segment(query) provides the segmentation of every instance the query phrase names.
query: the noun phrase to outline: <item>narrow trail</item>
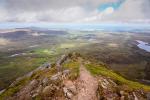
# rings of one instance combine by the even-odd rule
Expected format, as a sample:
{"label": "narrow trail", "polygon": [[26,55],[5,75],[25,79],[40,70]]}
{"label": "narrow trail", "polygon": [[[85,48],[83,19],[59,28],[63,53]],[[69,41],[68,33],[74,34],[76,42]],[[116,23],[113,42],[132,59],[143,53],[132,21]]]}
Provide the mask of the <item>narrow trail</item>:
{"label": "narrow trail", "polygon": [[98,83],[95,77],[92,76],[88,70],[87,72],[87,70],[82,63],[80,67],[80,72],[79,81],[77,85],[78,89],[78,95],[77,96],[78,100],[98,100],[96,94],[97,89],[98,87]]}

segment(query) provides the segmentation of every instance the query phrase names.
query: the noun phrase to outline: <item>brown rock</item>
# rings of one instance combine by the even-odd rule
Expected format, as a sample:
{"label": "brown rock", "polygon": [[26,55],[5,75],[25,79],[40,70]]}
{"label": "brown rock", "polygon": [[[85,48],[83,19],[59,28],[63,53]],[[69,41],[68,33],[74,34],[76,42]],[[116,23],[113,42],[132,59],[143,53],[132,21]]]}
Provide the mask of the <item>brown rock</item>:
{"label": "brown rock", "polygon": [[52,76],[51,79],[53,81],[58,80],[56,79],[60,79],[59,78],[62,74],[63,73],[59,72],[58,73]]}
{"label": "brown rock", "polygon": [[56,88],[54,88],[50,85],[51,86],[46,86],[43,90],[42,92],[44,96],[48,96],[48,97],[52,96],[55,89]]}
{"label": "brown rock", "polygon": [[78,93],[77,92],[77,90],[73,82],[71,81],[65,81],[64,84],[66,88],[74,94]]}
{"label": "brown rock", "polygon": [[38,83],[39,82],[35,79],[31,81],[29,85],[30,88],[32,89],[36,87],[37,87]]}
{"label": "brown rock", "polygon": [[71,99],[73,96],[73,94],[65,87],[64,86],[63,91],[66,97],[67,98]]}
{"label": "brown rock", "polygon": [[41,85],[37,88],[36,92],[39,93],[41,93],[43,88],[43,86]]}
{"label": "brown rock", "polygon": [[42,81],[42,82],[44,86],[48,84],[49,81],[48,78],[44,78]]}

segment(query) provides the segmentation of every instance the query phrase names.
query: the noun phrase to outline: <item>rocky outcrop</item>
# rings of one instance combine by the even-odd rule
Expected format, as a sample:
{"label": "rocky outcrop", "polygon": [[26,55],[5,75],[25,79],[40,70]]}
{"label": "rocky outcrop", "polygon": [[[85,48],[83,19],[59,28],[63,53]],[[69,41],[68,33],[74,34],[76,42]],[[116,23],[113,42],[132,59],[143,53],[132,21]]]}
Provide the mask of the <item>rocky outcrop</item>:
{"label": "rocky outcrop", "polygon": [[56,74],[51,77],[51,80],[54,81],[58,79],[65,79],[70,72],[70,70],[64,70],[64,71],[56,73]]}
{"label": "rocky outcrop", "polygon": [[56,67],[58,72],[62,71],[62,66],[61,66],[63,62],[67,60],[68,56],[69,55],[62,55],[60,59],[56,62]]}
{"label": "rocky outcrop", "polygon": [[44,64],[32,71],[28,73],[23,76],[16,79],[9,87],[13,87],[14,86],[19,82],[25,78],[31,77],[33,74],[40,70],[50,69],[51,68],[51,64],[49,63],[44,63]]}
{"label": "rocky outcrop", "polygon": [[146,94],[142,89],[136,90],[130,90],[128,86],[127,85],[123,85],[121,86],[116,83],[111,79],[108,77],[107,77],[102,76],[98,77],[99,86],[98,91],[98,95],[100,99],[101,100],[147,100],[147,94],[146,96],[147,92]]}
{"label": "rocky outcrop", "polygon": [[[32,98],[33,93],[35,93],[33,91],[36,87],[37,89],[38,84],[39,84],[38,80],[35,79],[33,80],[26,86],[24,88],[20,90],[21,91],[17,93],[16,96],[12,97],[19,100],[23,100],[26,99],[31,100]],[[36,94],[34,94],[34,95],[35,95]]]}
{"label": "rocky outcrop", "polygon": [[75,83],[71,82],[73,81],[68,80],[64,81],[63,85],[64,84],[63,90],[64,94],[67,99],[72,99],[74,95],[75,96],[77,93],[77,85],[76,87]]}
{"label": "rocky outcrop", "polygon": [[[39,97],[45,100],[54,99],[55,97],[58,98],[62,98],[64,97],[63,92],[63,80],[67,79],[68,74],[69,76],[70,71],[69,69],[63,70],[62,68],[62,64],[67,60],[68,56],[69,55],[62,55],[61,57],[56,63],[53,69],[57,69],[58,70],[54,73],[50,71],[52,67],[50,63],[45,63],[36,69],[31,72],[30,72],[23,76],[18,78],[10,85],[8,89],[1,91],[1,95],[2,94],[6,91],[12,88],[14,88],[18,86],[21,82],[25,80],[26,81],[26,79],[30,81],[28,83],[28,81],[23,84],[26,84],[23,86],[21,86],[20,90],[16,93],[12,94],[14,95],[6,98],[8,99],[17,100],[32,100],[33,98],[37,98]],[[50,75],[50,76],[48,75],[49,73]],[[69,95],[68,92],[67,94]]]}

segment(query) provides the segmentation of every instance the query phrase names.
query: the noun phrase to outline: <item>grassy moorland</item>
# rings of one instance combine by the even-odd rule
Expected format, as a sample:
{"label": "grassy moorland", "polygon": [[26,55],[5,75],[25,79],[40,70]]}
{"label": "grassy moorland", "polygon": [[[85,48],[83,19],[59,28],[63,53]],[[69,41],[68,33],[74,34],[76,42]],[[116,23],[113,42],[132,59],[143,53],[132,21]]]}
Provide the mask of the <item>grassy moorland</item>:
{"label": "grassy moorland", "polygon": [[20,56],[22,57],[18,57],[2,59],[0,65],[1,66],[0,69],[0,85],[1,89],[5,87],[6,87],[17,78],[20,76],[22,76],[26,73],[27,73],[40,66],[44,63],[48,61],[49,61],[50,57],[46,56],[48,57],[42,56],[34,56],[24,57]]}
{"label": "grassy moorland", "polygon": [[99,76],[97,75],[102,75],[108,77],[109,77],[116,81],[116,83],[121,84],[119,85],[124,85],[124,84],[129,86],[131,90],[132,89],[144,89],[145,91],[149,91],[150,90],[150,86],[144,85],[137,82],[132,81],[128,80],[120,75],[111,70],[107,68],[103,65],[92,64],[91,62],[91,64],[87,64],[85,65],[88,70],[94,75]]}

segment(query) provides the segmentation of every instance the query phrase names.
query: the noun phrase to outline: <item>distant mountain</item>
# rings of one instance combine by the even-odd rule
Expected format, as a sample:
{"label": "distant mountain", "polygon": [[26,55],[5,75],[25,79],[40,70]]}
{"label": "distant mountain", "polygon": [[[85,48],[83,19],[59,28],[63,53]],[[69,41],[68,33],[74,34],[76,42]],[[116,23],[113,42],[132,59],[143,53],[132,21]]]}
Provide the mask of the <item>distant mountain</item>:
{"label": "distant mountain", "polygon": [[0,33],[0,37],[5,38],[14,39],[27,38],[33,36],[33,37],[36,36],[41,36],[45,35],[54,36],[64,35],[68,33],[64,31],[51,30],[39,28],[39,29],[36,27],[30,27],[28,28],[20,28],[8,30],[1,30]]}

